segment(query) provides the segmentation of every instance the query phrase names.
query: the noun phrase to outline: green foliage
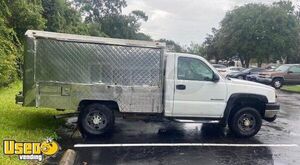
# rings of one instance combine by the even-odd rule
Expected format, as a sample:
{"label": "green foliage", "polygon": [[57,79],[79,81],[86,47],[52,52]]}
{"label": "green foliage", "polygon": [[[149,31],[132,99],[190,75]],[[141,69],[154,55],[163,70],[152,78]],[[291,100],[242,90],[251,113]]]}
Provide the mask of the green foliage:
{"label": "green foliage", "polygon": [[[223,43],[221,42],[220,41],[220,31],[214,28],[212,28],[212,34],[209,34],[205,39],[204,44],[203,42],[204,47],[204,51],[208,59],[210,59],[214,58],[216,61],[217,64],[219,60],[226,57],[223,56],[223,53],[221,51],[222,49],[220,48]],[[225,49],[224,47],[223,49]]]}
{"label": "green foliage", "polygon": [[199,44],[195,43],[192,42],[187,49],[187,52],[193,54],[199,55],[201,56],[205,56],[205,50],[204,46]]}
{"label": "green foliage", "polygon": [[227,13],[225,17],[222,21],[220,30],[215,31],[212,35],[207,38],[205,43],[206,45],[208,55],[217,59],[224,58],[230,58],[235,56],[239,57],[244,67],[248,67],[251,59],[256,59],[259,63],[272,61],[282,59],[288,59],[297,55],[299,42],[299,23],[294,13],[294,8],[290,2],[285,2],[281,2],[275,3],[271,6],[267,6],[262,4],[248,4],[237,8]]}
{"label": "green foliage", "polygon": [[45,23],[46,21],[42,16],[43,9],[41,5],[41,2],[37,0],[33,1],[28,1],[22,0],[14,1],[6,0],[6,5],[7,5],[9,9],[11,14],[5,19],[7,19],[8,27],[13,28],[19,40],[23,43],[24,41],[24,36],[25,32],[29,29],[41,30],[45,28]]}
{"label": "green foliage", "polygon": [[[0,126],[1,130],[0,137],[1,141],[0,146],[2,148],[2,139],[12,139],[17,141],[38,142],[44,140],[48,137],[51,137],[57,140],[58,136],[55,131],[65,122],[59,119],[54,119],[53,115],[58,115],[66,112],[59,112],[52,109],[40,108],[38,110],[34,107],[23,107],[20,105],[15,104],[15,94],[19,92],[22,88],[21,82],[11,83],[8,87],[0,88]],[[6,165],[25,164],[41,164],[41,162],[31,161],[20,161],[17,156],[8,156],[3,154],[3,149],[0,149],[0,164]],[[68,112],[72,111],[67,111]]]}
{"label": "green foliage", "polygon": [[15,40],[16,36],[13,30],[13,29],[7,27],[7,23],[5,17],[7,17],[11,15],[11,14],[6,4],[3,0],[1,1],[0,2],[0,6],[2,10],[0,12],[0,87],[5,86],[14,81],[16,77],[16,64],[17,50],[15,44],[12,42]]}
{"label": "green foliage", "polygon": [[120,15],[122,11],[122,8],[126,7],[127,5],[125,0],[74,0],[74,2],[75,6],[79,9],[82,14],[82,16],[85,16],[85,22],[92,23],[96,23],[94,22],[100,23],[102,18],[106,16],[113,15]]}
{"label": "green foliage", "polygon": [[88,28],[89,34],[95,36],[108,36],[114,38],[136,39],[141,40],[151,40],[151,37],[139,32],[141,24],[141,21],[147,21],[148,17],[143,11],[139,10],[132,11],[130,14],[126,15],[121,14],[123,8],[127,6],[126,1],[124,0],[91,0],[85,1],[87,0],[74,0],[73,4],[81,14],[81,16],[85,18],[85,23],[88,23]]}
{"label": "green foliage", "polygon": [[151,36],[147,35],[143,33],[138,32],[138,34],[137,32],[133,38],[134,39],[139,40],[152,41],[152,40]]}
{"label": "green foliage", "polygon": [[21,43],[24,43],[24,33],[29,29],[43,29],[46,21],[41,14],[43,10],[40,0],[22,0],[16,1],[4,0],[0,0],[0,9],[1,7],[0,16],[0,86],[5,86],[17,79],[16,74],[20,76],[21,72],[20,68],[22,64],[22,53],[23,47]]}
{"label": "green foliage", "polygon": [[108,37],[110,37],[102,31],[101,24],[97,23],[91,23],[89,24],[88,25],[88,29],[89,35],[93,36]]}
{"label": "green foliage", "polygon": [[148,18],[144,12],[140,11],[134,11],[128,15],[118,15],[116,14],[105,16],[101,19],[101,30],[106,34],[111,37],[116,38],[137,39],[144,39],[149,40],[150,38],[140,33],[138,34],[141,25],[139,21],[142,20],[146,21]]}
{"label": "green foliage", "polygon": [[67,33],[85,34],[89,34],[89,30],[87,25],[83,23],[82,22],[81,15],[76,9],[72,8],[70,3],[69,3],[64,0],[42,0],[42,5],[44,10],[43,12],[43,16],[47,21],[45,30],[48,31]]}
{"label": "green foliage", "polygon": [[286,91],[300,93],[300,85],[288,85],[290,86],[286,85],[281,88]]}
{"label": "green foliage", "polygon": [[16,79],[16,63],[17,51],[15,45],[11,42],[2,37],[0,37],[0,86],[5,86],[12,82]]}
{"label": "green foliage", "polygon": [[172,40],[164,39],[160,39],[157,41],[161,42],[165,42],[166,44],[166,48],[168,51],[175,52],[185,52],[184,48],[174,41]]}

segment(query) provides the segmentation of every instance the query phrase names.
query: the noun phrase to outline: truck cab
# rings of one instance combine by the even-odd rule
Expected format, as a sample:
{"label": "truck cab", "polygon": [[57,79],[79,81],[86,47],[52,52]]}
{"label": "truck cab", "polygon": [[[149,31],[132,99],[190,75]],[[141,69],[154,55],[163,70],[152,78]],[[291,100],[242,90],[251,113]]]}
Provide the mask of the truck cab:
{"label": "truck cab", "polygon": [[276,102],[276,98],[275,89],[271,87],[257,83],[242,80],[226,78],[222,77],[215,68],[202,57],[194,55],[179,53],[167,53],[166,62],[164,101],[165,102],[164,115],[170,117],[178,119],[186,119],[206,122],[210,122],[214,121],[221,124],[228,125],[239,136],[252,136],[257,133],[261,125],[261,118],[270,121],[274,121],[279,110],[279,106]]}

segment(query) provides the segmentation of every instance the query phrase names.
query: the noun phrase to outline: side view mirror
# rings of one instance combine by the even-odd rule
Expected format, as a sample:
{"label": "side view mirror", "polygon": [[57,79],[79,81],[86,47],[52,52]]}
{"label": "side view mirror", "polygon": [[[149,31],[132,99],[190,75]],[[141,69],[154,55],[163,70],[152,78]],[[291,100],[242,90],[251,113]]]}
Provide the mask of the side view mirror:
{"label": "side view mirror", "polygon": [[213,73],[213,77],[212,81],[214,82],[218,82],[220,79],[219,75],[218,75],[215,73]]}
{"label": "side view mirror", "polygon": [[293,71],[289,71],[287,72],[288,74],[293,73]]}

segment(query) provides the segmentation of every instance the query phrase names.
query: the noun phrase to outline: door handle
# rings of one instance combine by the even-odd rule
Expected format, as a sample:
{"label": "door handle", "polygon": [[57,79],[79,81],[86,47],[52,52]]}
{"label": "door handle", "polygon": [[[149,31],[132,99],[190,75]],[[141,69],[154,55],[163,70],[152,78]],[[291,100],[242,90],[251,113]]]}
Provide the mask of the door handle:
{"label": "door handle", "polygon": [[179,90],[185,90],[186,88],[186,86],[182,84],[178,84],[180,85],[176,85],[176,89]]}

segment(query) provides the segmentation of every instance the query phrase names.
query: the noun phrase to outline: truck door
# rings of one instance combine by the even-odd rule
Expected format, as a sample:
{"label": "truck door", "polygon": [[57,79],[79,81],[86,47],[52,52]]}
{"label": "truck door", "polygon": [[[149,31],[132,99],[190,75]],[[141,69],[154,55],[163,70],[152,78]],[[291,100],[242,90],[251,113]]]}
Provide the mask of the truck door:
{"label": "truck door", "polygon": [[176,59],[174,88],[174,97],[173,116],[188,117],[222,117],[226,105],[225,100],[227,91],[225,82],[221,78],[219,82],[214,82],[213,79],[214,71],[203,61],[199,58],[190,57],[182,56],[178,56]]}

